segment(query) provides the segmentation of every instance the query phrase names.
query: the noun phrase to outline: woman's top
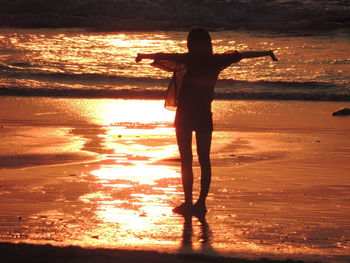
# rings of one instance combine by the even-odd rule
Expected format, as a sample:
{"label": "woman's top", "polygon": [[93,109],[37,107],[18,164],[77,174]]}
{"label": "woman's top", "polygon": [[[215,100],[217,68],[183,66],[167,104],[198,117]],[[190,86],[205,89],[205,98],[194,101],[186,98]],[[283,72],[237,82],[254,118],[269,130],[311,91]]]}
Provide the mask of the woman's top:
{"label": "woman's top", "polygon": [[173,77],[169,85],[169,89],[173,89],[172,94],[168,94],[166,100],[166,107],[168,102],[170,106],[188,107],[192,108],[197,107],[210,106],[214,96],[214,88],[218,78],[219,72],[232,64],[241,60],[241,56],[238,51],[221,54],[216,54],[201,58],[195,58],[188,53],[182,54],[157,53],[154,61],[152,65],[165,70],[173,72]]}
{"label": "woman's top", "polygon": [[192,130],[204,130],[208,131],[213,129],[212,124],[211,103],[214,97],[214,89],[220,72],[231,64],[241,60],[241,56],[238,51],[228,53],[211,55],[206,57],[198,58],[192,56],[188,53],[182,54],[172,54],[160,53],[156,54],[155,59],[152,65],[168,71],[173,71],[173,77],[170,83],[165,103],[166,108],[172,107],[177,109],[174,126]]}

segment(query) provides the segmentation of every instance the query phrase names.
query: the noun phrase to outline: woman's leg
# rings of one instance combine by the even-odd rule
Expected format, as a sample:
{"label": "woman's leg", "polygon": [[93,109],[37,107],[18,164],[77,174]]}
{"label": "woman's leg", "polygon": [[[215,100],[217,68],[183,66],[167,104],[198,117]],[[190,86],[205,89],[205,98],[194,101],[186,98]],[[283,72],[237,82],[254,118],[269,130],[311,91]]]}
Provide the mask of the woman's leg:
{"label": "woman's leg", "polygon": [[201,184],[200,195],[196,205],[205,207],[205,201],[209,191],[211,180],[211,173],[210,152],[212,136],[212,132],[211,131],[209,132],[196,132],[196,136],[197,152],[200,164],[201,170]]}
{"label": "woman's leg", "polygon": [[192,162],[193,158],[192,151],[192,130],[186,130],[176,129],[177,142],[181,159],[181,170],[182,180],[185,198],[185,204],[192,206],[192,199],[193,181],[193,177]]}

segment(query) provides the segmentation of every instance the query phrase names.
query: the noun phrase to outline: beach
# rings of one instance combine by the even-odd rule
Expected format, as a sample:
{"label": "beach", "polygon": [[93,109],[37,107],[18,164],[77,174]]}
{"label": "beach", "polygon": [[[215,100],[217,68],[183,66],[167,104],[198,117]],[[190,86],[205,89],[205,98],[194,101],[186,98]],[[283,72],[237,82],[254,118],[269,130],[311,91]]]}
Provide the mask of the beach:
{"label": "beach", "polygon": [[[321,262],[348,263],[350,259],[350,179],[349,175],[350,139],[350,116],[332,116],[333,112],[350,106],[350,48],[346,1],[267,1],[256,6],[256,1],[173,1],[156,1],[150,6],[150,1],[131,1],[122,6],[112,1],[68,1],[65,5],[36,1],[36,5],[7,1],[1,25],[10,27],[0,29],[0,262],[208,262]],[[215,99],[212,105],[214,124],[211,158],[213,177],[207,204],[209,212],[205,218],[185,217],[172,213],[172,209],[183,201],[180,162],[173,124],[175,112],[164,109],[165,92],[172,74],[150,66],[152,60],[134,61],[138,53],[186,53],[188,31],[199,19],[211,33],[214,53],[274,50],[279,62],[268,58],[244,59],[222,71],[214,92]],[[194,154],[194,196],[198,197],[200,172],[197,156]],[[89,3],[98,4],[99,8],[83,7]],[[38,13],[29,11],[40,7],[44,9]],[[136,9],[140,18],[133,18]],[[200,5],[201,13],[194,12]]]}
{"label": "beach", "polygon": [[[48,244],[58,247],[76,246],[88,249],[111,249],[108,253],[117,253],[115,249],[133,251],[135,257],[144,250],[173,255],[193,254],[210,258],[216,257],[225,258],[285,260],[289,259],[311,262],[350,262],[349,188],[350,126],[349,117],[332,117],[333,112],[349,106],[348,102],[258,100],[218,100],[213,102],[214,130],[211,155],[213,174],[212,184],[207,204],[209,211],[204,221],[194,217],[189,219],[172,213],[172,208],[183,201],[180,166],[173,125],[174,112],[163,109],[163,100],[138,100],[26,97],[2,96],[0,100],[0,169],[0,242],[22,243],[37,245]],[[0,248],[10,251],[22,251],[23,246],[1,243]],[[195,197],[198,193],[199,166],[195,160]],[[26,247],[33,252],[41,247]],[[19,256],[9,252],[9,259]]]}

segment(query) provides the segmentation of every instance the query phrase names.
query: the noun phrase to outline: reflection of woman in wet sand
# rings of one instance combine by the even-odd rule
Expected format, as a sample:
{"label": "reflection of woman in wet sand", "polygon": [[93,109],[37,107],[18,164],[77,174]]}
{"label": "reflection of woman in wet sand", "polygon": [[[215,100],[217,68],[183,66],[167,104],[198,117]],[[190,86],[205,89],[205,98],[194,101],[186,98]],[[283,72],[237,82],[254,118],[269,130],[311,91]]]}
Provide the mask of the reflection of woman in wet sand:
{"label": "reflection of woman in wet sand", "polygon": [[[138,62],[143,59],[166,60],[185,65],[186,69],[179,94],[177,100],[178,100],[175,121],[177,141],[181,158],[181,170],[183,186],[185,197],[185,202],[172,210],[180,214],[186,214],[205,215],[207,211],[205,203],[209,190],[211,179],[210,151],[213,127],[211,108],[211,104],[214,94],[214,88],[218,78],[219,73],[228,66],[245,58],[252,58],[266,56],[270,56],[273,60],[277,60],[272,51],[246,52],[236,52],[221,54],[213,54],[211,39],[210,35],[205,29],[195,28],[189,32],[187,41],[188,53],[180,54],[159,53],[151,54],[138,54],[136,61]],[[197,151],[201,169],[201,185],[199,200],[193,205],[192,196],[193,185],[192,154],[192,132],[195,131]]]}
{"label": "reflection of woman in wet sand", "polygon": [[[218,252],[212,247],[211,242],[212,233],[208,224],[204,216],[197,217],[199,223],[200,229],[199,234],[197,237],[199,241],[200,247],[200,253],[206,255],[215,256],[219,256]],[[184,223],[183,228],[182,243],[179,252],[183,254],[190,254],[194,252],[192,238],[194,233],[193,228],[192,215],[184,215]]]}

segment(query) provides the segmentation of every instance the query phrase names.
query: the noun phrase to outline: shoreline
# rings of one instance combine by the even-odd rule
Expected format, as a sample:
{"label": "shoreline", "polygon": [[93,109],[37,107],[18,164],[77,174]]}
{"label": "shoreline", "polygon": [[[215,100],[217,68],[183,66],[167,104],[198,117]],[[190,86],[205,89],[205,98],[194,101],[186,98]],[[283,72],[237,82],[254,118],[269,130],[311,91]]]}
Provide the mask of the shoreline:
{"label": "shoreline", "polygon": [[[145,94],[146,93],[130,90],[113,90],[109,91],[105,90],[101,92],[101,90],[87,89],[69,89],[53,90],[37,88],[35,90],[28,88],[29,89],[24,88],[20,90],[12,90],[8,88],[4,88],[0,87],[0,97],[13,97],[36,98],[49,98],[78,99],[76,98],[85,99],[104,99],[143,100],[160,100],[164,99],[165,89],[162,91],[154,91],[153,93]],[[311,94],[307,95],[303,94],[287,93],[283,94],[257,93],[249,93],[243,94],[241,93],[221,94],[216,93],[213,100],[220,101],[234,101],[238,100],[245,101],[277,101],[324,102],[350,102],[350,94],[334,94],[330,96],[325,94],[318,94],[318,96]]]}

